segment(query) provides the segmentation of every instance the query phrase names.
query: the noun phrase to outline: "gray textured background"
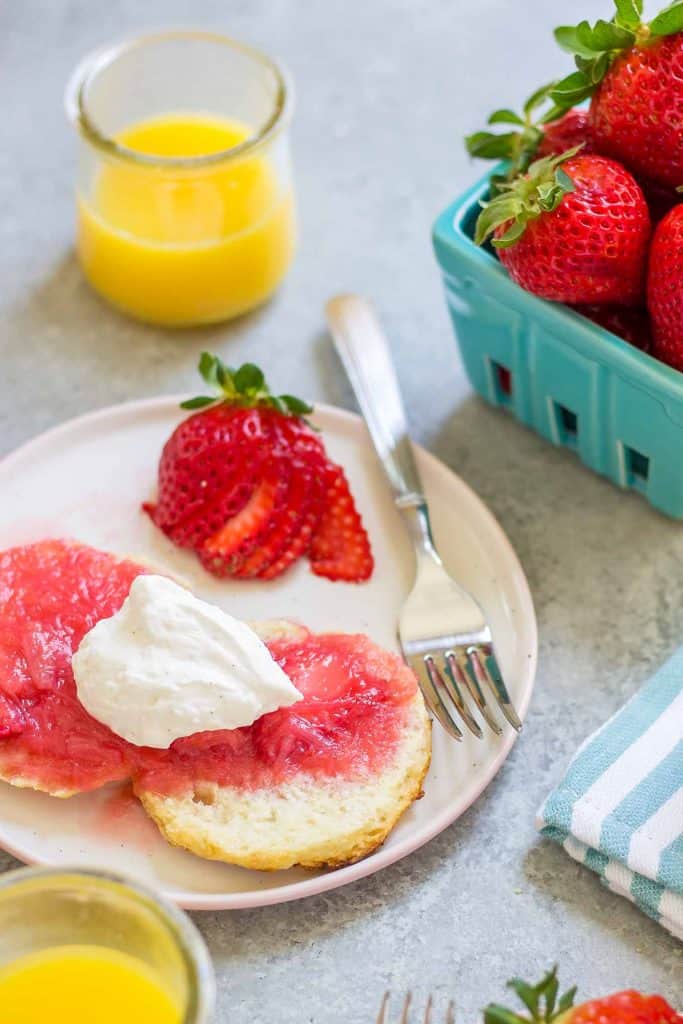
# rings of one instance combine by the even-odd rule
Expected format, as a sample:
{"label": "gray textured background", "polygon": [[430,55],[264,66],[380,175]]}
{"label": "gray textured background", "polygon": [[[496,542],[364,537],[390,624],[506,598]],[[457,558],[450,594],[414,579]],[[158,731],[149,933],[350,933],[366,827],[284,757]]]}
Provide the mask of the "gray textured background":
{"label": "gray textured background", "polygon": [[[415,434],[477,489],[506,528],[528,574],[540,620],[541,656],[536,694],[527,728],[502,772],[476,806],[442,836],[398,865],[344,890],[297,904],[250,912],[196,915],[219,968],[221,1020],[364,1024],[372,1019],[384,987],[455,996],[464,1021],[491,997],[501,997],[504,980],[514,973],[533,976],[557,959],[564,979],[588,995],[630,985],[661,990],[683,1003],[681,946],[635,909],[605,891],[591,874],[533,835],[533,814],[580,740],[614,711],[681,639],[683,532],[636,498],[624,495],[471,396],[454,348],[429,241],[430,223],[442,207],[478,173],[463,154],[460,138],[497,105],[514,104],[568,63],[553,50],[549,29],[569,16],[562,0],[249,0],[6,0],[0,6],[0,94],[3,100],[3,143],[0,149],[0,454],[67,417],[108,403],[191,387],[199,349],[213,347],[234,361],[247,357],[266,364],[277,387],[346,406],[353,403],[323,332],[321,306],[334,289],[359,289],[374,295],[390,331]],[[141,28],[191,23],[225,30],[281,56],[292,69],[299,95],[293,142],[303,227],[300,255],[282,293],[264,310],[232,326],[172,335],[130,323],[100,304],[82,282],[71,250],[74,142],[62,114],[62,87],[74,63],[89,47]],[[595,17],[608,11],[608,1],[574,0],[572,15]],[[14,863],[0,853],[0,869]]]}

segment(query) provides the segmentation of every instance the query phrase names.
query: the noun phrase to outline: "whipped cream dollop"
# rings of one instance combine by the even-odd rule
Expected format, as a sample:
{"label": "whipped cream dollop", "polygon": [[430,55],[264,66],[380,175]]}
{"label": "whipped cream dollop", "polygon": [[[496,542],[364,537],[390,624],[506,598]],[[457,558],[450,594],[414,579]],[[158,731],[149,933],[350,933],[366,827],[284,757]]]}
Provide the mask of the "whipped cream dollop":
{"label": "whipped cream dollop", "polygon": [[100,620],[84,637],[72,661],[78,696],[89,714],[135,745],[166,748],[176,739],[204,731],[230,729],[249,725],[262,715],[296,702],[302,697],[254,631],[219,608],[200,599],[170,579],[157,575],[140,575],[133,581],[129,594],[120,610],[110,618]]}

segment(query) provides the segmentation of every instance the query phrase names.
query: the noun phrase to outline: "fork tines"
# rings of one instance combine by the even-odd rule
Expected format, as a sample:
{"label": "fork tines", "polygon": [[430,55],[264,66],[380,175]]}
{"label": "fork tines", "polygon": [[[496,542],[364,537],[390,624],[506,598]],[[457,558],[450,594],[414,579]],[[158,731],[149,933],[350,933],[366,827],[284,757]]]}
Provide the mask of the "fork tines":
{"label": "fork tines", "polygon": [[[410,1024],[412,999],[412,993],[408,992],[405,997],[397,1024]],[[390,999],[390,992],[387,991],[384,995],[377,1020],[375,1024],[388,1024],[388,1011]],[[424,1013],[421,1019],[421,1024],[433,1024],[433,1000],[431,994],[427,1002]],[[455,1012],[452,1000],[447,1007],[445,1020],[445,1024],[455,1024]]]}
{"label": "fork tines", "polygon": [[467,695],[473,701],[477,710],[491,730],[498,736],[503,732],[492,711],[487,694],[491,697],[511,726],[518,732],[522,724],[509,698],[491,644],[485,643],[460,646],[453,649],[436,649],[421,656],[415,654],[409,659],[422,684],[430,709],[453,737],[461,741],[463,735],[458,723],[463,723],[478,738],[482,738],[482,729],[468,706]]}

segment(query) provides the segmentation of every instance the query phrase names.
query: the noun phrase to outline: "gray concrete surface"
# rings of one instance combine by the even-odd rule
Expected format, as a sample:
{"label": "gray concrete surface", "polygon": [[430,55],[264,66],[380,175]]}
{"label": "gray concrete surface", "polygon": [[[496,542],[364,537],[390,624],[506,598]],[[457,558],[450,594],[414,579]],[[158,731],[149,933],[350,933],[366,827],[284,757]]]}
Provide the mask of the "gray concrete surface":
{"label": "gray concrete surface", "polygon": [[[0,161],[0,455],[66,417],[109,403],[190,387],[200,348],[213,347],[234,361],[249,357],[266,365],[280,388],[351,407],[352,399],[324,334],[321,311],[326,296],[338,289],[360,289],[374,296],[390,331],[415,434],[480,492],[506,529],[528,574],[540,619],[541,655],[536,694],[527,728],[498,778],[470,812],[423,850],[371,879],[317,899],[253,912],[197,915],[218,967],[221,1021],[335,1024],[370,1023],[384,988],[455,997],[462,1020],[472,1020],[487,999],[502,996],[505,979],[515,973],[533,977],[558,960],[564,981],[591,995],[628,985],[662,991],[683,1003],[683,959],[676,941],[557,850],[534,837],[533,814],[580,740],[605,719],[680,642],[683,589],[683,531],[636,498],[624,495],[471,396],[454,347],[428,236],[435,214],[479,172],[465,158],[460,141],[494,106],[516,103],[567,64],[554,52],[549,29],[569,16],[562,0],[317,0],[8,0],[0,6],[0,77],[4,127]],[[283,57],[293,70],[298,92],[294,145],[302,224],[301,253],[283,291],[267,308],[231,326],[174,334],[135,325],[106,308],[85,288],[71,251],[74,142],[62,115],[61,95],[66,76],[84,51],[112,37],[167,23],[218,27]],[[573,0],[575,17],[605,14],[608,0]],[[14,864],[0,854],[0,870]]]}

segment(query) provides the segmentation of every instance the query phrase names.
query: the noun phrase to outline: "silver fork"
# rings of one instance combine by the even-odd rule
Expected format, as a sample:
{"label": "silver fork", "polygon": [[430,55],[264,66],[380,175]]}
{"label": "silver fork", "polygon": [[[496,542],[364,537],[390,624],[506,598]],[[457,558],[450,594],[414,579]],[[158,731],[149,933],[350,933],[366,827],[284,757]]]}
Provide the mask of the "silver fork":
{"label": "silver fork", "polygon": [[[409,991],[405,998],[398,1024],[409,1024],[410,1018],[410,1010],[412,1002],[412,995]],[[390,993],[386,992],[383,999],[377,1019],[376,1024],[387,1024],[387,1014],[390,998]],[[425,1010],[423,1018],[423,1024],[432,1024],[433,1001],[430,995]],[[447,1008],[445,1024],[455,1024],[455,1019],[454,1004],[450,1002]]]}
{"label": "silver fork", "polygon": [[402,608],[398,627],[403,656],[415,672],[429,710],[454,739],[464,738],[458,720],[480,739],[483,731],[468,704],[468,695],[491,730],[498,735],[503,731],[488,701],[491,697],[511,726],[518,731],[522,727],[500,672],[488,623],[478,602],[448,574],[434,546],[427,504],[409,438],[405,414],[388,344],[371,304],[361,296],[341,295],[330,300],[325,308],[334,343],[355,393],[377,453],[393,491],[396,506],[403,517],[415,548],[417,564],[415,583]]}

